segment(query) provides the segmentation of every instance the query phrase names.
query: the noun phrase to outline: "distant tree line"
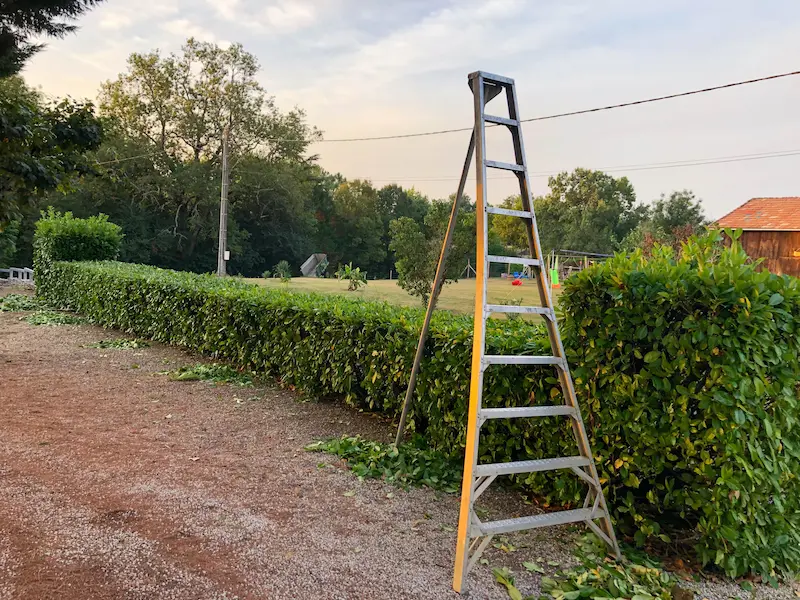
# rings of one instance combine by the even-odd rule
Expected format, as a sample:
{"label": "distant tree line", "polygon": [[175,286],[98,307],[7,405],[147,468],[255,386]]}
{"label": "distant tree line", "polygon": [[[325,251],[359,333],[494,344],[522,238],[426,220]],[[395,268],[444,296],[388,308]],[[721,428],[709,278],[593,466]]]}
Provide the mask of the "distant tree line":
{"label": "distant tree line", "polygon": [[[13,142],[0,147],[0,263],[31,265],[32,230],[41,210],[49,205],[82,218],[104,212],[125,231],[121,260],[205,273],[215,270],[221,179],[222,129],[230,128],[229,272],[255,277],[286,259],[294,271],[314,251],[328,254],[330,275],[347,263],[382,279],[399,270],[403,287],[426,300],[453,199],[430,199],[415,190],[393,184],[378,188],[364,180],[350,180],[322,169],[309,148],[321,135],[299,107],[283,113],[257,81],[258,61],[236,43],[225,49],[190,38],[178,53],[163,55],[157,51],[129,56],[127,71],[102,84],[98,109],[87,103],[53,102],[26,86],[17,75],[0,79],[0,134]],[[549,178],[549,194],[533,199],[544,250],[563,249],[605,253],[680,241],[705,223],[702,207],[690,191],[675,192],[648,205],[639,202],[630,181],[597,171],[578,169]],[[464,199],[447,277],[458,278],[475,255],[475,207],[468,197]],[[489,243],[492,253],[520,253],[527,247],[527,236],[518,217],[491,216]],[[521,208],[519,196],[504,199],[502,206]]]}

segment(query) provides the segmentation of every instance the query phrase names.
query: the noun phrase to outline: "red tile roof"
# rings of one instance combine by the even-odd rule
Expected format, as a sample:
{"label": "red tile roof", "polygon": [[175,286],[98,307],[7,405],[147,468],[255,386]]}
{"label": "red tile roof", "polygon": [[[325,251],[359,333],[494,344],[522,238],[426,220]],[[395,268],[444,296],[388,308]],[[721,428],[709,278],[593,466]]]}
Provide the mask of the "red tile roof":
{"label": "red tile roof", "polygon": [[765,230],[772,231],[791,230],[800,231],[800,197],[775,197],[771,198],[753,198],[738,208],[719,219],[715,225],[721,227],[750,230]]}

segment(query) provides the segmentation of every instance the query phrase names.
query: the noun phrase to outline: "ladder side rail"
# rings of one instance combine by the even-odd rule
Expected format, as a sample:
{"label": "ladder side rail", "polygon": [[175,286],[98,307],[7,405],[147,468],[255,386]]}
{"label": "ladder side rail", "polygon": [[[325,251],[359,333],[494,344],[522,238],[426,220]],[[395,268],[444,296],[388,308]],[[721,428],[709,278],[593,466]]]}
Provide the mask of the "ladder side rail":
{"label": "ladder side rail", "polygon": [[453,203],[447,229],[443,240],[434,281],[416,351],[409,382],[396,434],[395,443],[396,447],[401,443],[404,433],[407,416],[412,400],[428,334],[430,323],[442,288],[447,266],[447,261],[452,244],[452,240],[456,226],[461,203],[475,146],[475,133],[473,130],[470,140],[456,196]]}
{"label": "ladder side rail", "polygon": [[[563,359],[562,367],[557,368],[564,396],[568,404],[576,410],[571,421],[574,435],[582,455],[590,459],[589,467],[590,475],[595,481],[599,479],[590,444],[575,392],[571,374],[559,330],[557,319],[545,319],[553,353]],[[522,164],[524,168],[522,174],[518,177],[523,205],[523,210],[530,210],[532,217],[530,221],[526,221],[530,249],[533,257],[543,259],[541,244],[533,205],[523,140],[520,127],[511,130],[517,163]],[[602,529],[613,542],[613,550],[617,557],[621,556],[613,527],[611,524],[605,496],[601,490],[595,490],[599,497],[600,505],[607,515],[602,521]],[[549,308],[554,309],[550,287],[545,271],[541,266],[535,268],[540,296]],[[514,120],[520,120],[516,90],[516,86],[512,85],[507,88],[509,117]]]}
{"label": "ladder side rail", "polygon": [[475,299],[470,391],[465,455],[453,586],[458,593],[462,590],[469,568],[469,551],[468,544],[471,526],[472,500],[474,481],[474,470],[478,457],[478,440],[480,425],[478,417],[483,391],[484,368],[482,358],[485,351],[485,318],[487,265],[488,259],[486,200],[486,152],[485,129],[483,118],[485,102],[484,78],[479,72],[471,76],[474,105],[474,120],[476,183],[476,226],[477,234],[476,267],[476,292]]}

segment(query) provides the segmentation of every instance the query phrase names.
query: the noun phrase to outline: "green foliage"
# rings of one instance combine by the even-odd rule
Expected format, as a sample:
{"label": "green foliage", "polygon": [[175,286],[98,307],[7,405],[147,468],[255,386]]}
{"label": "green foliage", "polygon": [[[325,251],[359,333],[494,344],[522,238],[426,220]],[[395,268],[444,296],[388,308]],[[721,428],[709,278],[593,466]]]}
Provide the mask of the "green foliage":
{"label": "green foliage", "polygon": [[36,230],[34,236],[34,267],[36,279],[48,279],[49,271],[54,261],[94,260],[104,260],[115,259],[118,255],[123,235],[119,226],[109,222],[107,216],[102,214],[84,219],[77,219],[69,212],[62,214],[55,211],[51,207],[47,213],[42,212],[40,220],[36,224]]}
{"label": "green foliage", "polygon": [[[528,248],[528,240],[524,221],[518,217],[502,215],[490,215],[490,227],[499,237],[506,246],[515,250],[524,250]],[[521,197],[517,195],[507,197],[501,202],[500,207],[515,210],[523,210]]]}
{"label": "green foliage", "polygon": [[533,596],[523,597],[521,593],[515,586],[515,578],[512,572],[507,568],[495,568],[492,572],[496,582],[504,586],[507,590],[508,596],[511,600],[533,600]]}
{"label": "green foliage", "polygon": [[272,271],[268,270],[265,270],[262,274],[262,278],[266,279],[270,279],[272,276]]}
{"label": "green foliage", "polygon": [[116,339],[105,340],[101,340],[95,343],[90,344],[89,347],[93,348],[108,349],[137,349],[149,347],[149,343],[145,341],[137,339],[115,338]]}
{"label": "green foliage", "polygon": [[12,221],[19,219],[26,208],[30,207],[36,197],[51,190],[68,188],[71,177],[92,172],[92,165],[84,153],[98,148],[102,139],[103,129],[90,103],[78,103],[68,100],[48,104],[34,91],[27,88],[21,78],[0,79],[0,182],[0,232]]}
{"label": "green foliage", "polygon": [[282,282],[286,282],[290,281],[292,276],[290,266],[287,260],[282,260],[276,264],[273,269],[273,276],[280,278]]}
{"label": "green foliage", "polygon": [[204,364],[200,364],[188,367],[184,366],[174,371],[168,372],[169,378],[175,381],[209,381],[213,383],[228,383],[246,387],[253,385],[253,375],[241,372],[227,365],[214,363],[210,365]]}
{"label": "green foliage", "polygon": [[541,241],[545,251],[564,249],[602,253],[610,253],[615,250],[615,243],[621,240],[647,216],[647,206],[637,203],[634,188],[626,177],[617,178],[602,172],[578,168],[570,173],[564,172],[549,178],[548,184],[550,191],[548,195],[535,199],[534,204]]}
{"label": "green foliage", "polygon": [[627,561],[621,563],[607,557],[607,553],[604,543],[592,534],[583,537],[576,553],[581,562],[580,566],[561,571],[552,578],[542,576],[541,585],[542,591],[550,595],[556,600],[577,600],[581,598],[604,598],[646,600],[672,600],[677,580],[650,560],[643,565]]}
{"label": "green foliage", "polygon": [[361,271],[359,267],[353,268],[352,263],[347,264],[349,265],[344,265],[337,271],[336,275],[338,279],[348,281],[348,291],[357,291],[360,286],[367,285],[367,273]]}
{"label": "green foliage", "polygon": [[87,324],[87,319],[67,313],[51,310],[40,310],[20,319],[30,324],[37,326],[43,325],[46,326],[71,325]]}
{"label": "green foliage", "polygon": [[425,307],[430,297],[436,266],[436,257],[431,251],[429,244],[419,224],[409,217],[402,217],[390,223],[390,231],[391,241],[389,247],[395,254],[395,267],[398,273],[398,285],[411,295],[419,297]]}
{"label": "green foliage", "polygon": [[0,297],[0,312],[15,312],[34,311],[41,308],[41,303],[35,298],[20,294],[9,294],[4,297]]}
{"label": "green foliage", "polygon": [[681,246],[689,237],[700,232],[707,222],[700,201],[695,199],[694,194],[688,190],[672,192],[668,197],[663,194],[649,209],[645,220],[641,221],[638,226],[629,232],[620,244],[620,249],[630,252],[636,249],[641,249],[646,257],[651,255],[656,245],[668,245],[673,247],[676,252],[680,252]]}
{"label": "green foliage", "polygon": [[752,264],[736,242],[724,250],[719,232],[688,242],[676,258],[670,248],[657,248],[649,261],[638,252],[629,257],[618,256],[568,279],[560,303],[566,317],[563,330],[578,392],[596,423],[593,448],[611,505],[616,507],[618,528],[641,543],[664,535],[663,526],[693,530],[698,558],[736,577],[752,570],[768,579],[800,568],[800,435],[797,382],[800,378],[800,285],[796,279],[774,275]]}
{"label": "green foliage", "polygon": [[224,49],[215,44],[189,38],[182,47],[180,53],[162,57],[158,49],[147,54],[132,53],[128,60],[128,70],[116,79],[103,84],[100,95],[103,114],[113,117],[128,136],[152,141],[157,148],[173,157],[193,161],[218,161],[221,153],[222,129],[225,123],[230,123],[229,147],[232,156],[254,154],[274,160],[296,161],[302,159],[309,144],[320,136],[316,130],[306,125],[303,111],[296,109],[287,113],[280,113],[273,97],[268,95],[256,79],[261,66],[254,55],[244,50],[242,44],[234,43]]}
{"label": "green foliage", "polygon": [[13,259],[17,251],[17,243],[20,231],[20,221],[12,221],[4,226],[0,224],[0,268],[5,268],[11,266],[21,266],[12,264]]}
{"label": "green foliage", "polygon": [[386,258],[386,248],[382,240],[383,218],[379,211],[379,197],[378,192],[369,181],[354,180],[341,182],[332,192],[331,201],[332,218],[328,230],[332,238],[326,241],[326,251],[331,265],[339,265],[346,261],[358,264],[370,271],[376,271]]}
{"label": "green foliage", "polygon": [[419,437],[411,442],[398,446],[366,440],[359,436],[353,437],[343,436],[342,438],[319,441],[307,446],[306,450],[333,454],[344,459],[355,475],[362,479],[379,479],[405,487],[411,485],[424,486],[454,494],[460,487],[462,476],[463,459],[459,456],[449,456],[427,447],[424,440]]}
{"label": "green foliage", "polygon": [[4,2],[0,7],[0,78],[8,77],[17,73],[22,69],[26,61],[44,47],[42,43],[28,41],[32,39],[37,40],[44,36],[48,36],[61,38],[76,29],[75,25],[68,22],[75,19],[87,10],[103,0],[39,0],[35,2]]}
{"label": "green foliage", "polygon": [[[432,202],[422,224],[408,217],[401,217],[389,223],[390,250],[395,254],[395,264],[398,275],[398,285],[411,295],[420,297],[423,306],[427,306],[430,296],[444,237],[448,226],[454,197],[447,201],[436,201]],[[469,257],[474,258],[476,242],[474,206],[469,203],[469,198],[463,198],[452,240],[450,252],[445,269],[444,285],[457,280]]]}

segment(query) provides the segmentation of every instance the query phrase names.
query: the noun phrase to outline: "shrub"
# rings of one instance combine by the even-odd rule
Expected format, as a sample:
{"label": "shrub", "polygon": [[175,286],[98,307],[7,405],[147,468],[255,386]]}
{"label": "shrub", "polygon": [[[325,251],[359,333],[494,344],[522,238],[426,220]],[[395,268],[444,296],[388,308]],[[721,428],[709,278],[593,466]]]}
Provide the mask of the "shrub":
{"label": "shrub", "polygon": [[647,536],[660,534],[658,521],[689,530],[701,562],[715,564],[733,576],[752,570],[772,578],[776,571],[800,570],[800,432],[797,385],[800,378],[800,287],[796,279],[774,275],[751,263],[736,242],[724,250],[718,232],[686,244],[677,259],[669,248],[658,248],[648,261],[639,252],[629,257],[619,256],[568,279],[560,302],[566,314],[564,331],[576,385],[582,398],[590,400],[590,423],[594,425],[593,449],[612,504],[616,506],[618,527],[642,543]]}
{"label": "shrub", "polygon": [[41,212],[41,218],[37,221],[34,236],[34,268],[37,285],[48,278],[50,267],[53,261],[98,260],[112,260],[118,257],[123,235],[120,227],[108,221],[108,217],[102,214],[85,219],[74,218],[71,212],[61,214],[50,207],[47,212]]}
{"label": "shrub", "polygon": [[366,272],[362,272],[359,267],[353,268],[352,263],[340,267],[336,274],[337,278],[341,281],[348,281],[348,291],[356,291],[363,285],[367,285]]}
{"label": "shrub", "polygon": [[282,282],[287,282],[291,280],[291,269],[289,263],[285,260],[280,260],[275,266],[272,271],[274,277],[279,277]]}

